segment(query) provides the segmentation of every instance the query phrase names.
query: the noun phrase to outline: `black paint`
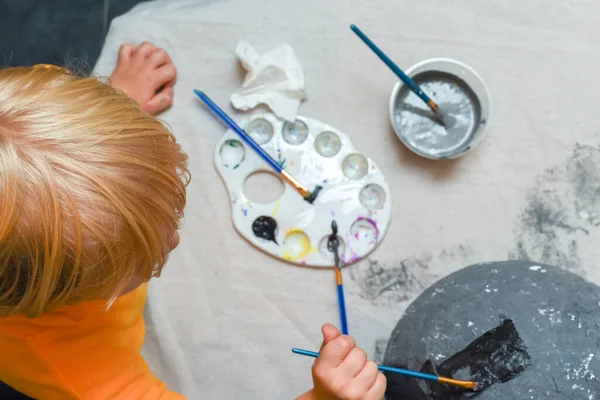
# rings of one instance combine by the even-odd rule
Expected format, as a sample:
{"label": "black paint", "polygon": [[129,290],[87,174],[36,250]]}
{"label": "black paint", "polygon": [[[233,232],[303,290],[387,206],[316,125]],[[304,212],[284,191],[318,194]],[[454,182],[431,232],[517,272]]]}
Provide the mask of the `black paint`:
{"label": "black paint", "polygon": [[[407,396],[407,398],[441,400],[457,400],[474,397],[495,383],[505,383],[519,375],[532,363],[524,342],[520,337],[512,320],[506,319],[502,324],[478,337],[463,350],[453,355],[437,366],[430,360],[426,360],[419,371],[455,379],[478,382],[478,386],[475,392],[453,386],[431,381],[426,382],[426,388],[422,385],[413,385],[410,393],[403,389],[400,397],[394,393],[394,384],[386,393],[389,399],[401,398],[401,396]],[[394,377],[388,375],[388,379],[394,380]]]}
{"label": "black paint", "polygon": [[272,217],[268,216],[261,216],[256,218],[252,225],[252,229],[254,234],[258,237],[278,244],[276,240],[277,222]]}
{"label": "black paint", "polygon": [[338,232],[338,228],[337,224],[335,220],[333,220],[331,225],[332,233],[329,237],[328,239],[327,246],[328,250],[333,253],[337,252],[337,251],[339,247],[339,241],[337,236]]}
{"label": "black paint", "polygon": [[[453,355],[436,368],[437,375],[463,380],[474,381],[478,383],[477,391],[481,392],[493,384],[498,383],[504,383],[514,378],[526,369],[530,365],[531,360],[524,343],[520,337],[512,320],[504,320],[501,325],[485,333],[470,344],[463,350]],[[465,393],[463,389],[432,382],[429,386],[434,400],[452,400],[474,396],[470,393]]]}
{"label": "black paint", "polygon": [[334,219],[331,224],[332,234],[328,238],[327,246],[328,250],[334,254],[334,263],[337,268],[342,268],[342,261],[339,255],[340,240],[338,236],[338,228],[337,224]]}
{"label": "black paint", "polygon": [[310,195],[304,197],[304,201],[305,200],[311,204],[313,204],[317,197],[319,193],[322,189],[322,186],[318,185],[317,185]]}

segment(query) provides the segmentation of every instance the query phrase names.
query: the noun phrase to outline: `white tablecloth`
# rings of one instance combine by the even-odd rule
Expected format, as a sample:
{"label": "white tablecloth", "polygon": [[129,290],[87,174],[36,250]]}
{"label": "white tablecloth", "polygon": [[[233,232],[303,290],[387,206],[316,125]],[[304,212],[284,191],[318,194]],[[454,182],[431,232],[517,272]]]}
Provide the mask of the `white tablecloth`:
{"label": "white tablecloth", "polygon": [[[355,146],[378,163],[391,185],[393,200],[392,226],[381,244],[369,258],[345,271],[350,331],[371,356],[379,359],[388,336],[410,301],[437,279],[472,263],[525,256],[570,269],[599,283],[598,242],[600,215],[600,151],[596,146],[600,124],[600,93],[596,79],[600,59],[598,48],[600,2],[592,0],[521,1],[425,0],[418,1],[278,0],[231,0],[217,1],[169,0],[143,4],[113,22],[95,72],[108,76],[115,64],[119,44],[148,40],[167,49],[180,71],[173,108],[161,116],[170,125],[189,155],[192,176],[181,244],[172,255],[163,276],[150,284],[147,314],[146,360],[159,377],[191,399],[288,399],[311,387],[310,370],[312,360],[291,354],[291,347],[318,349],[321,323],[339,321],[333,272],[290,266],[256,250],[236,233],[232,225],[228,195],[213,165],[213,149],[225,129],[195,98],[192,88],[204,89],[220,105],[227,105],[230,94],[241,85],[244,74],[233,53],[238,39],[245,39],[262,52],[289,42],[304,68],[309,96],[299,113],[328,123],[349,134]],[[401,66],[406,68],[429,57],[446,56],[468,63],[482,75],[492,94],[493,114],[486,139],[477,151],[457,161],[426,161],[408,152],[394,135],[387,115],[389,95],[397,78],[348,30],[351,23],[357,24]],[[228,105],[225,110],[239,117]]]}

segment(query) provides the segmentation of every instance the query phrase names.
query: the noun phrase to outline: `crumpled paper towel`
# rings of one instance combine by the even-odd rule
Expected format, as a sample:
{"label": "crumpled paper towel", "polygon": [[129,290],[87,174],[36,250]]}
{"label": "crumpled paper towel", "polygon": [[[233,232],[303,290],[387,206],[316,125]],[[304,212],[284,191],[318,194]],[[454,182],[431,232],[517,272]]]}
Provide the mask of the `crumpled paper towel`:
{"label": "crumpled paper towel", "polygon": [[294,121],[296,117],[300,103],[307,97],[304,88],[304,76],[303,71],[291,47],[286,44],[280,46],[260,56],[246,41],[240,41],[237,46],[236,53],[244,68],[248,72],[241,88],[234,92],[231,96],[231,104],[237,109],[246,111],[253,108],[260,104],[265,104],[279,117],[289,121]]}

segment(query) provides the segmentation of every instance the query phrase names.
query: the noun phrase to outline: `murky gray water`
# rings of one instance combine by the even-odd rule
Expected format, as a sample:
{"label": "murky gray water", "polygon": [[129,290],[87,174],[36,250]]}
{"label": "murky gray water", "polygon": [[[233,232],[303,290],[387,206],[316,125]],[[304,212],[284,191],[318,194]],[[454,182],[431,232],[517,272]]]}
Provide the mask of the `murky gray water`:
{"label": "murky gray water", "polygon": [[444,117],[445,127],[440,124],[434,117],[433,113],[421,99],[406,87],[402,88],[396,102],[395,123],[403,137],[418,153],[439,158],[445,158],[454,156],[467,150],[480,123],[480,102],[467,84],[456,76],[436,71],[430,71],[415,76],[414,80],[419,84],[425,93],[437,103]]}

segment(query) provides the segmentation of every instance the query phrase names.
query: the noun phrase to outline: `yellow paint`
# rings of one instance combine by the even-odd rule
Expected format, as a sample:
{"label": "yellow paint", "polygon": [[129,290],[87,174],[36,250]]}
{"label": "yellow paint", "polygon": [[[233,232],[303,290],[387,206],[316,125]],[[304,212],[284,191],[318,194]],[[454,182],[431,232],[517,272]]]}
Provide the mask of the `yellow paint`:
{"label": "yellow paint", "polygon": [[284,240],[283,247],[283,258],[290,261],[299,261],[308,255],[311,249],[310,242],[308,237],[305,232],[299,229],[293,229],[288,232]]}
{"label": "yellow paint", "polygon": [[274,209],[272,213],[272,217],[275,217],[277,214],[279,210],[279,207],[280,203],[278,202],[276,202]]}

